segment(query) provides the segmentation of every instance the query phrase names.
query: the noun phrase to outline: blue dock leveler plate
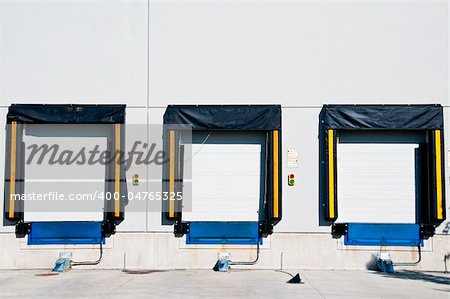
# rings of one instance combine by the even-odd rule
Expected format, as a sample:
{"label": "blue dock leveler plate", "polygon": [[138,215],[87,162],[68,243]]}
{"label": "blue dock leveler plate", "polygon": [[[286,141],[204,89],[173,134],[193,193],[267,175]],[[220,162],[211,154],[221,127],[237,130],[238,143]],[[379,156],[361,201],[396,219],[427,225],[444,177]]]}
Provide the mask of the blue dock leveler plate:
{"label": "blue dock leveler plate", "polygon": [[419,244],[423,245],[423,241],[420,237],[420,229],[418,224],[377,224],[355,223],[348,223],[348,231],[345,236],[344,243],[346,245],[369,246],[418,246]]}
{"label": "blue dock leveler plate", "polygon": [[186,236],[186,244],[224,244],[247,245],[255,245],[260,242],[259,233],[259,226],[258,222],[191,222],[189,226],[189,231]]}
{"label": "blue dock leveler plate", "polygon": [[100,242],[104,243],[105,241],[104,237],[102,237],[102,222],[78,221],[72,222],[31,222],[31,231],[28,236],[28,245],[55,245],[57,244],[61,245],[94,244],[100,244]]}

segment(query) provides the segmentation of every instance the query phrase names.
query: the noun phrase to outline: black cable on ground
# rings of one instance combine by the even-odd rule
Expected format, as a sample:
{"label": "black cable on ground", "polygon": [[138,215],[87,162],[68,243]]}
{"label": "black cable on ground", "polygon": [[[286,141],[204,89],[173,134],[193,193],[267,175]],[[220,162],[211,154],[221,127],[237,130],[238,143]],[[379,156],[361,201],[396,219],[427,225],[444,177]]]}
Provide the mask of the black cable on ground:
{"label": "black cable on ground", "polygon": [[298,284],[303,284],[303,282],[301,280],[299,273],[295,274],[297,275],[292,275],[291,273],[281,270],[275,270],[275,272],[278,272],[286,274],[290,276],[292,278],[285,283]]}

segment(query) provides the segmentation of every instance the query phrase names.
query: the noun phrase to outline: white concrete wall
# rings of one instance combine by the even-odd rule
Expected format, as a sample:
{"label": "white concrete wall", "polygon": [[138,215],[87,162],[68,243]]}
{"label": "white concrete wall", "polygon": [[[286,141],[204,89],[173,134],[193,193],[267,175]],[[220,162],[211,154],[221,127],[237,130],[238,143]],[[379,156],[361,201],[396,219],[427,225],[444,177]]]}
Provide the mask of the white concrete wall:
{"label": "white concrete wall", "polygon": [[[118,233],[107,241],[102,262],[96,267],[102,269],[123,269],[125,259],[125,268],[130,269],[211,269],[217,259],[218,251],[230,252],[233,260],[251,261],[255,258],[256,250],[247,247],[241,248],[237,246],[223,246],[219,248],[215,246],[190,247],[183,245],[181,240],[174,238],[171,233]],[[367,247],[345,248],[342,244],[342,240],[334,240],[327,234],[287,233],[276,233],[266,240],[257,265],[250,267],[241,266],[233,268],[258,269],[280,269],[283,262],[283,269],[353,269],[364,270],[373,260],[373,256],[378,252],[380,248]],[[98,249],[94,249],[90,246],[27,246],[24,240],[16,240],[13,234],[0,234],[0,260],[2,269],[36,269],[51,268],[60,251],[73,251],[75,261],[94,260],[98,259]],[[426,244],[422,252],[422,261],[416,267],[404,267],[410,270],[437,271],[445,271],[443,257],[448,251],[448,236],[437,235]],[[411,250],[407,248],[389,248],[388,251],[395,262],[415,262],[418,258],[417,250]]]}
{"label": "white concrete wall", "polygon": [[[253,104],[270,103],[283,105],[283,154],[289,148],[298,148],[300,155],[296,187],[289,187],[283,180],[283,217],[270,241],[271,249],[264,249],[260,267],[278,267],[281,252],[285,253],[285,266],[289,268],[362,268],[370,257],[367,250],[342,251],[329,235],[330,227],[319,227],[318,204],[318,114],[323,103],[362,103],[404,104],[439,103],[445,106],[446,148],[450,150],[448,80],[448,1],[314,1],[292,0],[280,2],[275,0],[213,1],[148,1],[143,0],[123,1],[15,1],[0,0],[0,123],[5,123],[7,108],[11,103],[127,103],[127,123],[162,123],[162,116],[167,104]],[[102,267],[122,267],[123,252],[127,252],[130,267],[174,268],[179,267],[209,268],[214,262],[217,249],[184,249],[171,234],[172,228],[161,226],[160,214],[153,212],[127,214],[116,235],[110,240]],[[20,268],[49,267],[62,247],[29,248],[11,234],[13,228],[0,226],[0,268]],[[420,267],[429,270],[442,270],[443,253],[450,251],[450,237],[443,231],[447,222],[437,229],[440,234],[432,239]],[[82,249],[74,251],[77,259],[96,254],[93,250]],[[449,196],[450,167],[446,167],[446,188]],[[0,147],[4,148],[5,131],[0,129]],[[397,259],[408,260],[414,257],[407,251]],[[4,168],[4,152],[0,150],[0,169]],[[0,181],[5,173],[0,170]]]}

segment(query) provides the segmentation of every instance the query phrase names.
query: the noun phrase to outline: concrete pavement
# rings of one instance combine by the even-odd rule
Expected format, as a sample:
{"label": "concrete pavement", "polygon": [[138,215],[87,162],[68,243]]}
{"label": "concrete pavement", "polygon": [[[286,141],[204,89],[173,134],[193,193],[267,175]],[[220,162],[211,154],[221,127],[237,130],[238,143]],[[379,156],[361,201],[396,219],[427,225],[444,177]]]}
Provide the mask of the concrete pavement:
{"label": "concrete pavement", "polygon": [[[299,271],[304,284],[287,284],[286,281],[291,277],[286,273],[270,270],[245,270],[233,269],[228,273],[220,273],[203,270],[144,271],[145,274],[131,274],[116,270],[73,269],[68,272],[54,275],[47,270],[16,270],[0,271],[0,298],[22,297],[44,298],[53,297],[78,298],[82,297],[97,298],[157,298],[161,297],[174,298],[226,298],[235,297],[258,298],[421,298],[450,298],[450,275],[441,273],[424,273],[408,271],[404,271],[393,274],[386,274],[368,271],[350,271],[304,270]],[[294,275],[297,271],[288,271]]]}

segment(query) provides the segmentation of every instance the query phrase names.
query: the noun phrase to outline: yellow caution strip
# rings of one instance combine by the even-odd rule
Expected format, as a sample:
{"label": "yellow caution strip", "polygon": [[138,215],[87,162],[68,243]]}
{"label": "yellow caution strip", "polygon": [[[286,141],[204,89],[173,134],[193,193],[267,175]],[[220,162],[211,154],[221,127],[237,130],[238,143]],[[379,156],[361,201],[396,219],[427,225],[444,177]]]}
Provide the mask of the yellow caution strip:
{"label": "yellow caution strip", "polygon": [[278,130],[274,130],[273,133],[273,182],[274,188],[273,217],[278,219],[279,215],[279,134]]}
{"label": "yellow caution strip", "polygon": [[437,219],[441,220],[442,218],[443,220],[443,205],[442,182],[442,165],[441,160],[442,162],[441,143],[441,130],[435,130],[435,146],[436,160],[435,158],[436,164],[435,168],[436,170],[436,191],[437,197],[436,195],[437,205]]}
{"label": "yellow caution strip", "polygon": [[115,151],[116,155],[115,172],[115,192],[114,196],[115,202],[114,216],[119,218],[120,214],[120,150],[121,132],[120,134],[121,125],[119,124],[115,124]]}
{"label": "yellow caution strip", "polygon": [[331,219],[335,218],[335,196],[334,183],[335,185],[334,178],[334,130],[328,130],[328,155],[329,175],[328,179],[329,185],[329,216]]}
{"label": "yellow caution strip", "polygon": [[172,197],[175,191],[175,132],[174,130],[170,130],[169,143],[169,218],[173,218],[175,214],[174,207],[174,200],[172,200]]}
{"label": "yellow caution strip", "polygon": [[17,122],[13,121],[11,125],[11,137],[10,160],[10,188],[9,211],[9,218],[12,219],[14,218],[15,208],[15,192],[16,170],[16,149],[17,127]]}

